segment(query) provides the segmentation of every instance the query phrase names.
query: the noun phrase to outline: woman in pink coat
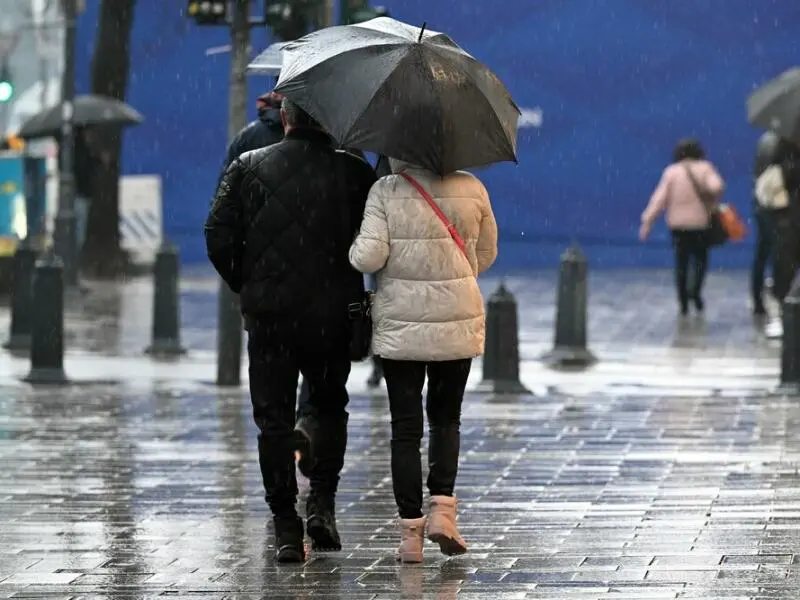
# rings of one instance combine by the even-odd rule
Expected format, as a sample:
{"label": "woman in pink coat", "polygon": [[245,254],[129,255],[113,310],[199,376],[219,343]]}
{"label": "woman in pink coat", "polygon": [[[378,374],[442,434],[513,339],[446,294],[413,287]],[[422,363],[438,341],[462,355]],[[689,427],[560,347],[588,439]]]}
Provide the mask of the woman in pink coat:
{"label": "woman in pink coat", "polygon": [[675,258],[675,280],[681,315],[687,315],[690,299],[699,313],[703,311],[702,289],[708,262],[708,249],[707,234],[710,222],[710,216],[724,190],[724,181],[712,164],[706,160],[704,151],[698,140],[687,139],[679,141],[674,151],[673,163],[666,168],[641,218],[640,239],[644,241],[648,236],[654,222],[662,212],[666,212],[666,222],[671,232]]}

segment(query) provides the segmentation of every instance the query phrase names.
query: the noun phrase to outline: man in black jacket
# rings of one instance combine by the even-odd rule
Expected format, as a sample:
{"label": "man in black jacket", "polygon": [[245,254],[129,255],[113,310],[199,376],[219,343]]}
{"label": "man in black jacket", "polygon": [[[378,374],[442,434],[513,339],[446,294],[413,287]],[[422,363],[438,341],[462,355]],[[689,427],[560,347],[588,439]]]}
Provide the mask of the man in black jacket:
{"label": "man in black jacket", "polygon": [[268,92],[259,97],[256,102],[257,118],[240,131],[230,144],[225,161],[223,171],[237,158],[243,153],[266,147],[281,141],[284,135],[283,126],[281,121],[280,110],[282,96],[274,92]]}
{"label": "man in black jacket", "polygon": [[368,162],[336,149],[330,136],[294,103],[284,100],[281,115],[286,139],[267,148],[247,153],[234,160],[220,183],[204,229],[208,255],[219,274],[239,296],[248,332],[250,387],[255,422],[259,428],[259,460],[267,500],[274,517],[276,553],[279,562],[304,561],[303,525],[296,512],[297,486],[294,459],[295,400],[299,372],[309,381],[310,403],[319,423],[314,433],[315,460],[311,470],[306,528],[315,550],[340,550],[341,546],[334,516],[334,503],[347,440],[346,383],[350,372],[348,304],[363,298],[363,278],[349,265],[348,248],[360,225],[368,192],[376,178]]}

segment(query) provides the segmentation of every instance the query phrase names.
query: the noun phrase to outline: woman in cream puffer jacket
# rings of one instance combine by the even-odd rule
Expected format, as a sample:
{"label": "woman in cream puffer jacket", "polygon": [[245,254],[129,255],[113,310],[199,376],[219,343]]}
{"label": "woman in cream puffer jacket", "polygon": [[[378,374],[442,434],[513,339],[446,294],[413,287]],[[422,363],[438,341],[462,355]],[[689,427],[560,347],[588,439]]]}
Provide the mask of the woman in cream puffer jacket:
{"label": "woman in cream puffer jacket", "polygon": [[[485,336],[484,306],[476,276],[490,267],[497,256],[497,228],[487,191],[475,176],[461,171],[441,177],[429,171],[391,159],[392,175],[381,178],[369,192],[361,228],[350,249],[350,263],[361,272],[377,274],[377,288],[373,303],[373,352],[382,358],[392,420],[392,479],[403,535],[397,557],[404,562],[421,562],[424,532],[448,555],[466,552],[466,545],[456,528],[454,487],[459,456],[461,407],[472,360],[483,353]],[[423,430],[422,389],[428,376],[427,410],[430,435],[428,487],[431,499],[430,520],[423,518],[420,447]],[[401,174],[413,177],[429,194],[465,242],[466,256],[451,236],[447,228],[421,194]]]}

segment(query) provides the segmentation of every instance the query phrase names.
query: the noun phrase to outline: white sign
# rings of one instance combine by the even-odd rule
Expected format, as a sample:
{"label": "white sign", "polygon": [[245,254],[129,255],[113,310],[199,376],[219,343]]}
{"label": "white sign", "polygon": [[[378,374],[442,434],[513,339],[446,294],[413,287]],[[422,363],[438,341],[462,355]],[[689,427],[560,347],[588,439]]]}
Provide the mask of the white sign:
{"label": "white sign", "polygon": [[131,175],[120,178],[120,232],[122,248],[129,252],[131,260],[135,265],[149,267],[154,263],[156,254],[162,242],[163,235],[162,185],[161,177],[154,175]]}
{"label": "white sign", "polygon": [[542,126],[543,120],[543,112],[541,108],[537,107],[535,108],[520,108],[521,114],[518,121],[518,129],[527,128],[538,128]]}

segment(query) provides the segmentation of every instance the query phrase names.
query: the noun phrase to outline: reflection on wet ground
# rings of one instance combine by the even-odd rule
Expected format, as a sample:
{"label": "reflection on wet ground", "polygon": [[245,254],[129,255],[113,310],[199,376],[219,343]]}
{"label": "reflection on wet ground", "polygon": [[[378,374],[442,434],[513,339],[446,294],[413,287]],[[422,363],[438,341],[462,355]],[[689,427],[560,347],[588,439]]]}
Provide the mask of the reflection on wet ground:
{"label": "reflection on wet ground", "polygon": [[272,562],[271,533],[260,487],[247,395],[198,390],[78,387],[57,391],[8,388],[0,397],[0,598],[95,599],[204,598],[292,600],[309,599],[534,599],[796,598],[800,577],[797,536],[800,446],[796,434],[800,413],[796,400],[729,396],[557,396],[504,400],[471,396],[466,403],[459,485],[462,531],[471,545],[470,555],[445,560],[428,544],[423,567],[398,567],[391,556],[398,537],[388,469],[388,423],[385,397],[356,396],[351,405],[351,442],[338,505],[345,547],[340,554],[313,555],[304,566],[278,566]]}

